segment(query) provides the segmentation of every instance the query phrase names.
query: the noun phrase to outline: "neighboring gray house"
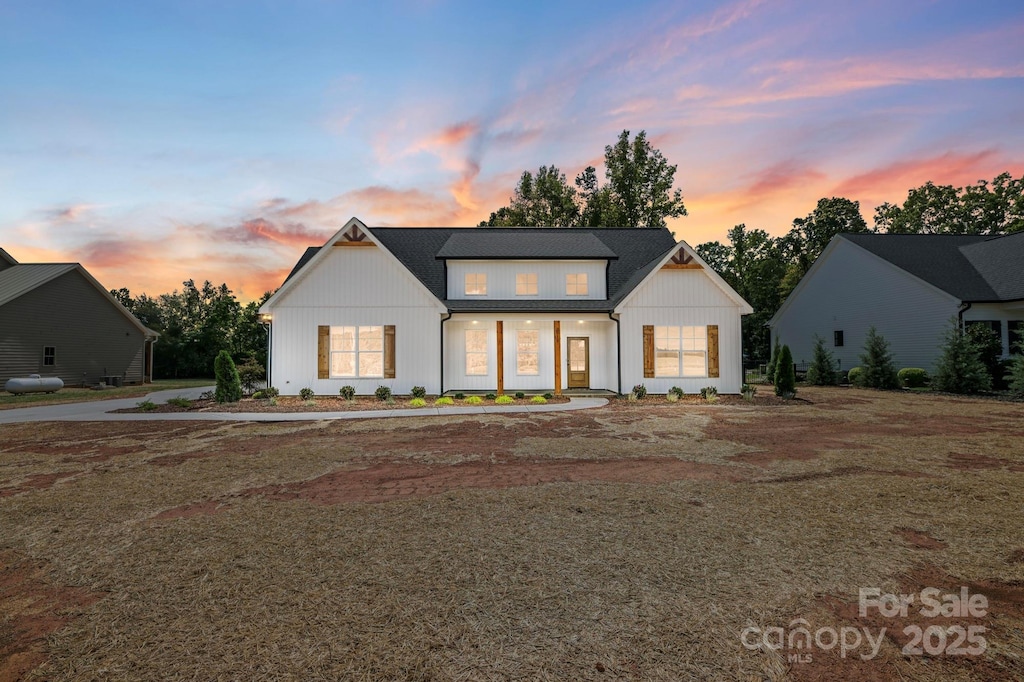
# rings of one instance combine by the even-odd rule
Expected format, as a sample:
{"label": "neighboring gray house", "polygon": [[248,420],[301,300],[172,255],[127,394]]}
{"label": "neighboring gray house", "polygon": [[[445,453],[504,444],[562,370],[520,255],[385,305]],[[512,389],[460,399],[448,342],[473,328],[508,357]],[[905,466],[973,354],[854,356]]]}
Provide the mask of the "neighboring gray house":
{"label": "neighboring gray house", "polygon": [[1024,232],[1003,236],[874,234],[840,234],[834,238],[768,324],[775,339],[790,346],[796,364],[810,363],[815,333],[823,338],[845,370],[859,364],[866,333],[872,325],[889,341],[894,358],[900,367],[919,367],[932,371],[940,354],[944,334],[954,317],[964,324],[982,323],[991,327],[1001,338],[1004,356],[1010,354],[1021,340],[1024,315]]}
{"label": "neighboring gray house", "polygon": [[21,264],[0,248],[0,387],[10,378],[38,374],[45,377],[57,376],[70,386],[93,385],[105,380],[135,383],[150,381],[152,374],[152,353],[157,334],[143,325],[78,263]]}

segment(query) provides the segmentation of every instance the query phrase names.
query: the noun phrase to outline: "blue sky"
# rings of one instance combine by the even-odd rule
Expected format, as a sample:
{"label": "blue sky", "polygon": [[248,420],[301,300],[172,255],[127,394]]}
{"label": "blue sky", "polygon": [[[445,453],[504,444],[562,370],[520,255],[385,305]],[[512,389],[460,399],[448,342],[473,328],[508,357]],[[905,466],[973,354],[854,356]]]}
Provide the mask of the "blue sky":
{"label": "blue sky", "polygon": [[882,201],[901,201],[908,189],[928,181],[963,185],[1007,171],[1024,174],[1024,4],[1004,2],[805,2],[801,1],[488,3],[413,2],[27,2],[0,0],[0,245],[21,261],[79,260],[107,286],[154,294],[173,289],[189,278],[226,282],[246,299],[277,285],[306,245],[320,243],[353,214],[372,225],[473,225],[506,201],[520,172],[553,162],[571,177],[588,164],[599,165],[606,145],[623,129],[645,130],[673,164],[690,213],[670,226],[691,244],[720,237],[737,222],[782,234],[823,195],[859,200],[867,220]]}

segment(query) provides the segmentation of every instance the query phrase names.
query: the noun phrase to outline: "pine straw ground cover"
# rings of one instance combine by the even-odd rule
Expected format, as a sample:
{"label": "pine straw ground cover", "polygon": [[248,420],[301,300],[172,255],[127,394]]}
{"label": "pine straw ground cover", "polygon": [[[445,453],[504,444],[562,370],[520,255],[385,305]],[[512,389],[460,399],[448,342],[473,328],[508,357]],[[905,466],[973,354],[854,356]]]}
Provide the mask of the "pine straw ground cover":
{"label": "pine straw ground cover", "polygon": [[[495,679],[909,679],[1020,679],[1024,674],[1024,430],[1022,405],[864,390],[806,389],[803,402],[780,405],[618,404],[584,412],[276,424],[172,423],[0,425],[0,679]],[[985,617],[934,621],[987,627],[988,653],[980,656],[902,656],[906,624],[930,625],[924,618],[859,618],[855,604],[860,586],[908,593],[931,587],[957,592],[963,585],[990,598]],[[739,638],[745,627],[786,626],[799,617],[814,628],[850,626],[890,629],[875,659],[815,650],[810,663],[788,662],[786,650],[747,650]]]}

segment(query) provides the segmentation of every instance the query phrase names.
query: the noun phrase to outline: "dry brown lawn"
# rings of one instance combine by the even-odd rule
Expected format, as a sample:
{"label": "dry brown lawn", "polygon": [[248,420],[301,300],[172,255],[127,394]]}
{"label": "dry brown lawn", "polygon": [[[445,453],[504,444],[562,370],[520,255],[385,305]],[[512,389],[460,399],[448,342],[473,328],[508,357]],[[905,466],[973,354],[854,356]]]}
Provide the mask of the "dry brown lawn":
{"label": "dry brown lawn", "polygon": [[[799,401],[784,405],[625,403],[584,412],[273,424],[139,422],[0,425],[0,679],[678,680],[683,679],[913,680],[1022,679],[1024,666],[1024,404],[859,390],[805,389]],[[802,617],[810,628],[888,628],[879,655],[871,660],[815,648],[810,663],[791,662],[788,650],[749,650],[740,643],[743,628],[785,627]],[[927,587],[986,594],[990,608],[982,618],[859,618],[856,599],[861,586],[908,594]],[[981,656],[904,656],[904,626],[983,625],[989,649]]]}

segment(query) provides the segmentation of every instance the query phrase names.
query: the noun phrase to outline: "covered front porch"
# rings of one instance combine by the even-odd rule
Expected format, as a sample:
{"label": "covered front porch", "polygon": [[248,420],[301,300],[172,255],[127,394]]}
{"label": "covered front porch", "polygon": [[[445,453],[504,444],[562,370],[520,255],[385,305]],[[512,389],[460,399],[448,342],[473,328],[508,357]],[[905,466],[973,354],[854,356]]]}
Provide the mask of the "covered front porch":
{"label": "covered front porch", "polygon": [[567,392],[604,391],[619,393],[617,322],[606,314],[584,313],[455,313],[442,324],[443,388],[445,392],[541,393],[549,391],[557,395]]}

